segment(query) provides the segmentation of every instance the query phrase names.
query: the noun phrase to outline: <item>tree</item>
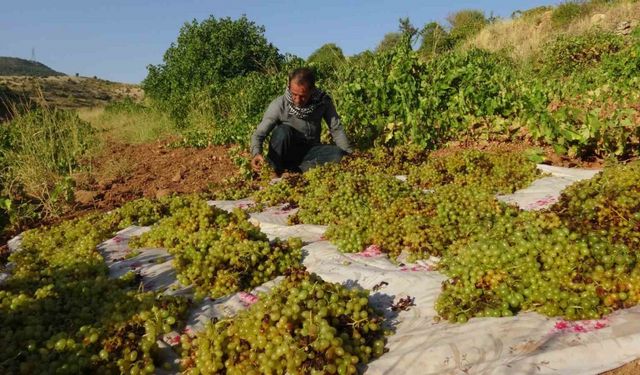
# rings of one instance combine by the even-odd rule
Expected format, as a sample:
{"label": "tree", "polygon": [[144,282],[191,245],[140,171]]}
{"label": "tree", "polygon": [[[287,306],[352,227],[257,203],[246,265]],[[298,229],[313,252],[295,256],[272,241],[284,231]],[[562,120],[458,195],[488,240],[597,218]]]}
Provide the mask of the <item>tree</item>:
{"label": "tree", "polygon": [[165,53],[162,64],[148,66],[148,75],[142,83],[145,93],[168,109],[173,118],[179,122],[185,118],[190,102],[190,97],[202,89],[220,85],[232,78],[242,76],[254,71],[265,71],[280,67],[283,59],[276,48],[264,38],[264,27],[257,25],[243,16],[235,21],[228,17],[219,19],[211,16],[200,23],[196,20],[184,24],[180,31],[176,42],[172,43]]}
{"label": "tree", "polygon": [[375,50],[375,52],[382,52],[391,50],[395,48],[400,41],[402,36],[402,32],[390,32],[384,35],[382,41],[378,45]]}
{"label": "tree", "polygon": [[308,64],[316,69],[321,79],[322,78],[330,78],[335,72],[345,61],[345,57],[341,48],[334,43],[327,43],[322,46],[312,53],[307,60]]}
{"label": "tree", "polygon": [[450,37],[448,32],[437,22],[431,22],[424,26],[421,32],[422,38],[421,47],[420,45],[419,51],[421,55],[429,57],[448,50],[452,48],[452,40]]}
{"label": "tree", "polygon": [[462,10],[448,16],[447,21],[451,24],[451,29],[449,34],[454,42],[457,43],[468,38],[473,35],[479,32],[488,22],[483,12],[478,10]]}
{"label": "tree", "polygon": [[[375,49],[376,52],[382,52],[391,50],[396,48],[401,41],[406,40],[408,43],[413,44],[414,39],[418,34],[418,29],[411,24],[409,18],[399,18],[399,32],[392,32],[385,34],[384,38]],[[403,36],[407,38],[403,39]]]}

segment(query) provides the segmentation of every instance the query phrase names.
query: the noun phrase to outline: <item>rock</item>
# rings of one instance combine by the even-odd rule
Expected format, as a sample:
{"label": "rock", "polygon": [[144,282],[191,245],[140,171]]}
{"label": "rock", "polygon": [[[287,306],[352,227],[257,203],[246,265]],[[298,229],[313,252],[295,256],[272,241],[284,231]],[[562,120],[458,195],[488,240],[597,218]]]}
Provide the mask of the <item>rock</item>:
{"label": "rock", "polygon": [[158,199],[169,196],[171,194],[171,190],[169,189],[160,189],[158,190],[157,190],[155,195],[156,199]]}
{"label": "rock", "polygon": [[615,33],[622,35],[626,35],[630,34],[632,30],[631,23],[628,21],[622,21],[617,25]]}
{"label": "rock", "polygon": [[91,203],[95,201],[99,194],[97,191],[78,190],[74,192],[74,197],[75,201],[83,205],[86,205]]}
{"label": "rock", "polygon": [[605,19],[606,17],[606,15],[601,13],[597,13],[599,14],[594,14],[591,18],[591,22],[594,23],[598,23]]}

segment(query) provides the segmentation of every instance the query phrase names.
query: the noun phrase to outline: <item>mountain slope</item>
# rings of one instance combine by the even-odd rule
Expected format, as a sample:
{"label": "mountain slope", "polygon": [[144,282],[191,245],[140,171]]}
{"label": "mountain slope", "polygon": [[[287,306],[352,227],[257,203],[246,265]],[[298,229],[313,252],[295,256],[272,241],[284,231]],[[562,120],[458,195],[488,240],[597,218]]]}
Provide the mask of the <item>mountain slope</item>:
{"label": "mountain slope", "polygon": [[39,62],[12,57],[0,57],[0,76],[33,76],[37,77],[58,76],[62,76],[66,74],[58,72]]}

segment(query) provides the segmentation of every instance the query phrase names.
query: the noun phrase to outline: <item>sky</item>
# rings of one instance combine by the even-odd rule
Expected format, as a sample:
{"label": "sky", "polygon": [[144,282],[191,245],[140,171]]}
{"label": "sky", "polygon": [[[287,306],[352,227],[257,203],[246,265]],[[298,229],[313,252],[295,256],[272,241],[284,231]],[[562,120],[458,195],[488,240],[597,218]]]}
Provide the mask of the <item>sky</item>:
{"label": "sky", "polygon": [[558,0],[497,0],[475,1],[440,0],[434,1],[406,0],[328,0],[309,2],[290,0],[253,1],[245,0],[226,1],[212,0],[102,0],[29,0],[15,1],[3,0],[0,6],[0,55],[28,59],[32,57],[55,70],[71,75],[92,76],[119,82],[138,83],[146,77],[148,64],[161,64],[164,52],[177,37],[182,24],[195,20],[202,21],[212,15],[217,18],[230,17],[235,20],[245,14],[249,20],[265,27],[265,37],[283,53],[289,53],[305,58],[325,43],[336,43],[349,56],[377,46],[387,32],[398,31],[398,19],[408,17],[417,28],[434,20],[446,25],[446,17],[462,9],[477,9],[506,19],[517,9],[523,10],[542,5],[557,5]]}

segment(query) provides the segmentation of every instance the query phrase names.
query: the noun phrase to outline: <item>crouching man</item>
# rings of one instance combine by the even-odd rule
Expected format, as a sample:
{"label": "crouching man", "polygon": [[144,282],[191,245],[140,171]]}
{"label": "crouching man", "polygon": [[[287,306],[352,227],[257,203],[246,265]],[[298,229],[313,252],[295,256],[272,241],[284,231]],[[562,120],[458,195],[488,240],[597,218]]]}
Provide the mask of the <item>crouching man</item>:
{"label": "crouching man", "polygon": [[[316,87],[314,74],[309,68],[299,68],[290,73],[289,77],[288,86],[284,94],[271,102],[266,111],[261,122],[251,137],[252,169],[258,172],[266,160],[262,155],[264,139],[271,134],[268,151],[266,159],[274,169],[277,175],[281,175],[285,170],[297,172],[303,172],[315,166],[332,162],[339,162],[344,155],[352,152],[352,150],[331,97]],[[326,122],[335,145],[320,144],[322,118]]]}

